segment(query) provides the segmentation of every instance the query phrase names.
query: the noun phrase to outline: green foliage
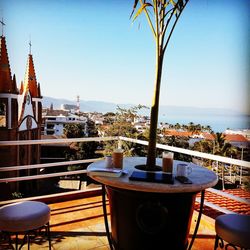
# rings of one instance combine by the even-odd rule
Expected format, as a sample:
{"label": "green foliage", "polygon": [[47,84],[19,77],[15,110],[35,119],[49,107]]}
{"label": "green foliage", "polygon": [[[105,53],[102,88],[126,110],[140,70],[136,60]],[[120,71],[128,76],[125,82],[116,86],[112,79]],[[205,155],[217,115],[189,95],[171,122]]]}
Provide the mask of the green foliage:
{"label": "green foliage", "polygon": [[[187,149],[189,149],[189,145],[188,138],[176,136],[168,136],[161,138],[161,139],[159,143],[171,146]],[[188,155],[175,152],[174,155],[174,159],[176,160],[180,160],[189,162],[192,161],[192,157]]]}
{"label": "green foliage", "polygon": [[74,171],[83,169],[83,166],[79,165],[71,165],[67,167],[67,170],[70,171]]}
{"label": "green foliage", "polygon": [[77,123],[74,123],[70,124],[66,124],[63,131],[65,136],[68,138],[80,138],[84,136],[84,128],[82,124]]}
{"label": "green foliage", "polygon": [[212,141],[208,140],[200,140],[202,141],[195,142],[193,147],[192,149],[196,151],[209,153],[213,153],[213,151],[214,143]]}
{"label": "green foliage", "polygon": [[[138,111],[146,107],[142,105],[138,105],[127,109],[117,106],[117,110],[113,123],[103,129],[102,132],[105,136],[122,136],[130,138],[138,138],[139,134],[136,129],[133,125],[132,123],[134,119],[138,117]],[[121,145],[125,152],[124,153],[125,156],[131,156],[135,154],[134,151],[134,147],[136,147],[136,144],[128,142],[123,141],[122,140]],[[114,149],[118,147],[118,142],[106,141],[103,146],[104,148],[104,155],[110,155],[113,151]]]}
{"label": "green foliage", "polygon": [[[202,152],[209,153],[222,156],[227,157],[237,158],[239,150],[236,147],[225,141],[225,137],[226,136],[221,133],[215,133],[217,134],[213,134],[214,140],[215,141],[203,140],[195,143],[193,147],[193,151],[194,150]],[[225,187],[225,172],[229,172],[228,171],[225,164],[223,163],[218,163],[217,168],[216,168],[218,172],[221,176],[222,182],[222,189],[226,188]],[[211,160],[207,160],[203,159],[203,165],[209,168],[213,168],[213,163]],[[237,168],[234,167],[236,166],[230,166],[232,173],[233,173],[237,172]]]}
{"label": "green foliage", "polygon": [[[147,154],[147,149],[148,147],[144,145],[139,144],[135,144],[134,146],[133,144],[133,154],[136,156],[145,157]],[[148,141],[149,139],[149,129],[146,129],[143,133],[138,135],[137,138],[139,140]]]}
{"label": "green foliage", "polygon": [[23,194],[20,192],[13,192],[12,194],[12,198],[15,199],[19,199],[23,198]]}
{"label": "green foliage", "polygon": [[116,115],[115,113],[111,112],[107,112],[107,113],[103,115],[104,119],[103,123],[106,124],[111,124],[115,121]]}
{"label": "green foliage", "polygon": [[[70,147],[69,148],[65,153],[66,159],[71,160],[75,160],[88,159],[95,158],[99,155],[96,154],[96,150],[99,144],[98,142],[79,142],[77,143],[71,143]],[[67,137],[68,138],[75,138],[92,137],[96,137],[98,136],[98,132],[93,121],[88,119],[86,126],[87,126],[87,130],[85,129],[85,125],[79,124],[67,124],[64,129],[64,133]]]}
{"label": "green foliage", "polygon": [[98,131],[96,127],[94,122],[92,120],[88,119],[87,124],[87,131],[88,137],[98,137]]}
{"label": "green foliage", "polygon": [[243,183],[242,188],[248,191],[249,193],[250,191],[250,176],[249,178],[250,174],[250,170],[248,173],[248,177],[246,179]]}
{"label": "green foliage", "polygon": [[225,136],[221,133],[217,133],[212,135],[215,137],[214,141],[208,140],[202,140],[195,143],[192,149],[198,151],[227,157],[237,158],[237,156],[239,152],[238,148],[225,141]]}
{"label": "green foliage", "polygon": [[191,132],[193,134],[199,134],[201,132],[207,132],[211,133],[212,131],[211,126],[207,125],[208,126],[204,126],[200,124],[196,124],[192,122],[188,123],[190,124],[182,124],[178,123],[174,124],[168,124],[169,128],[170,129],[183,130]]}
{"label": "green foliage", "polygon": [[223,156],[228,157],[236,157],[238,152],[238,149],[225,141],[225,136],[221,133],[217,133],[216,132],[215,137],[214,154]]}

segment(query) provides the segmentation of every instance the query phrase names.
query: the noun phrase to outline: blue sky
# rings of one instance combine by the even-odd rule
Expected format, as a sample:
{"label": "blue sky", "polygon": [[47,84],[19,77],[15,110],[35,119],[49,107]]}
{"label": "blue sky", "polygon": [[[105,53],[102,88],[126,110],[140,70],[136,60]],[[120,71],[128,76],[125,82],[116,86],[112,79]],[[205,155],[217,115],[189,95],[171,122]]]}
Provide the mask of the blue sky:
{"label": "blue sky", "polygon": [[[0,0],[0,15],[4,17],[6,25],[4,29],[12,72],[16,74],[18,84],[23,80],[29,51],[29,40],[31,36],[33,57],[38,81],[41,85],[42,95],[73,100],[78,94],[82,100],[98,100],[119,103],[126,103],[151,105],[154,82],[155,52],[153,38],[144,17],[139,18],[133,25],[129,17],[133,4],[133,0],[99,0],[93,1],[81,0]],[[249,26],[250,0],[191,0],[183,13],[172,37],[165,57],[161,91],[160,105],[165,105],[226,108],[249,113],[249,47]]]}

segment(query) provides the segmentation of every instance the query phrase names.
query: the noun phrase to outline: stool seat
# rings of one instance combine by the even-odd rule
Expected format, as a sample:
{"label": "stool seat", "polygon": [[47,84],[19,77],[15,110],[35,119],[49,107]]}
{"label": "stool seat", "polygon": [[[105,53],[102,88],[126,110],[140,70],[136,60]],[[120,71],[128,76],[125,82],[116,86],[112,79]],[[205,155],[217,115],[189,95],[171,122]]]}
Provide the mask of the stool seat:
{"label": "stool seat", "polygon": [[10,232],[23,232],[40,228],[49,222],[50,218],[50,208],[45,204],[41,202],[33,201],[22,201],[24,202],[13,203],[15,204],[6,205],[0,208],[0,230]]}
{"label": "stool seat", "polygon": [[215,224],[215,228],[217,235],[227,242],[239,247],[246,248],[250,248],[250,215],[232,214],[224,214],[226,215],[221,215],[216,218]]}

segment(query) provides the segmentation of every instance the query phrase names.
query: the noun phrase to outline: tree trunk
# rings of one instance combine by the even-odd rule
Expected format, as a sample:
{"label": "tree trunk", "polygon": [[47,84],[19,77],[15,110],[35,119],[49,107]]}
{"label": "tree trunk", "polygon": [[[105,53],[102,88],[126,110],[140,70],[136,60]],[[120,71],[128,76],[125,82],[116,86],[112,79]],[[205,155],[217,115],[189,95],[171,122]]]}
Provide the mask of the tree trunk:
{"label": "tree trunk", "polygon": [[156,148],[157,130],[158,120],[159,104],[160,88],[162,72],[163,62],[163,54],[160,50],[158,54],[157,52],[156,66],[156,70],[155,87],[152,106],[151,109],[150,121],[149,142],[147,158],[146,170],[153,170],[155,169],[156,157]]}

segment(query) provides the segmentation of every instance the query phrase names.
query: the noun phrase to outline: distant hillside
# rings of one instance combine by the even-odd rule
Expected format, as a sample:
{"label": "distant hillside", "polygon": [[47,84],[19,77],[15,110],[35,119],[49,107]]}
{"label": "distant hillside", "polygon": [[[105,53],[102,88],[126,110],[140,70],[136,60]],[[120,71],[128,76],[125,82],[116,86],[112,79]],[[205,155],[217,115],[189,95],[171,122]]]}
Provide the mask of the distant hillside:
{"label": "distant hillside", "polygon": [[[228,109],[205,108],[189,107],[169,106],[162,105],[160,108],[159,115],[192,115],[196,116],[201,115],[214,115],[212,116],[219,115],[244,115],[242,113]],[[84,112],[99,112],[103,113],[110,112],[116,112],[117,105],[123,108],[127,108],[137,105],[135,104],[117,104],[109,102],[97,101],[86,101],[80,100],[80,110]],[[52,102],[54,109],[60,109],[61,104],[72,104],[76,105],[76,101],[69,100],[65,99],[59,99],[45,96],[42,101],[43,107],[50,107]],[[149,109],[145,109],[141,112],[145,115],[149,115]]]}
{"label": "distant hillside", "polygon": [[[113,103],[98,101],[86,101],[80,100],[80,110],[83,112],[99,112],[103,113],[110,112],[115,112],[116,110],[117,104]],[[72,104],[76,105],[76,101],[69,100],[65,99],[60,99],[49,97],[43,97],[43,102],[42,100],[43,107],[50,107],[51,103],[53,103],[54,110],[55,109],[59,109],[61,108],[61,104]]]}

